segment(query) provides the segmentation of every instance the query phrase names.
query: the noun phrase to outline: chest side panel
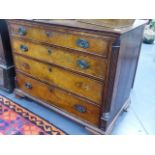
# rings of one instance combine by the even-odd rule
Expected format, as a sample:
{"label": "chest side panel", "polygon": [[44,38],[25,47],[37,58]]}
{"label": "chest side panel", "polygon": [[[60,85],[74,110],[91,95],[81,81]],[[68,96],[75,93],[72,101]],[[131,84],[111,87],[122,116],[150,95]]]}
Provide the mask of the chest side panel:
{"label": "chest side panel", "polygon": [[[112,88],[111,86],[111,91],[109,88],[109,94],[111,94],[111,98],[107,104],[105,113],[108,113],[109,115],[108,119],[105,121],[108,122],[104,124],[107,124],[102,128],[106,128],[108,124],[112,121],[114,117],[119,111],[125,103],[129,97],[132,88],[138,61],[142,42],[142,38],[144,27],[145,26],[142,26],[138,28],[127,33],[120,37],[120,46],[118,50],[117,49],[116,51],[117,47],[114,48],[113,52],[115,52],[117,51],[118,55],[116,56],[118,56],[116,64],[116,73],[114,79],[114,84]],[[114,53],[112,54],[115,55]]]}

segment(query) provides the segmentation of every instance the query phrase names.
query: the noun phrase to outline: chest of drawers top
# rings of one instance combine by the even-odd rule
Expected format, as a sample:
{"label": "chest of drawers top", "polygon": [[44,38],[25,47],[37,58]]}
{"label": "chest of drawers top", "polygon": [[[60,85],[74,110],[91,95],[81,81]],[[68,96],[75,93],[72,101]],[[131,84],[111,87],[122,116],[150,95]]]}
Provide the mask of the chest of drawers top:
{"label": "chest of drawers top", "polygon": [[[34,20],[32,20],[33,22],[34,24],[34,22],[39,23],[43,23],[47,25],[47,24],[57,26],[63,26],[70,28],[74,28],[78,29],[77,28],[81,30],[81,29],[86,30],[92,30],[96,32],[103,32],[108,34],[106,35],[111,35],[108,33],[113,33],[113,35],[120,35],[124,33],[128,32],[136,28],[138,28],[138,27],[147,23],[147,20],[135,20],[135,22],[130,26],[123,27],[117,28],[112,28],[104,26],[95,25],[95,24],[86,23],[84,19],[84,21],[80,20],[76,20],[72,19],[74,20],[67,19],[69,20],[63,19],[65,20],[53,19],[46,20],[42,19],[40,20],[38,19]],[[24,20],[27,21],[29,20]],[[29,21],[31,21],[30,19]],[[91,21],[93,21],[92,19]]]}
{"label": "chest of drawers top", "polygon": [[79,22],[75,20],[19,20],[8,20],[10,27],[11,32],[10,33],[15,36],[19,36],[25,38],[25,39],[29,39],[43,43],[51,44],[69,49],[71,49],[81,51],[86,53],[95,55],[103,57],[107,57],[107,53],[113,42],[115,42],[116,38],[121,35],[128,32],[133,29],[134,29],[140,25],[141,25],[146,22],[142,20],[137,20],[134,24],[134,25],[126,28],[116,29],[112,29],[100,26],[97,26],[89,24]]}

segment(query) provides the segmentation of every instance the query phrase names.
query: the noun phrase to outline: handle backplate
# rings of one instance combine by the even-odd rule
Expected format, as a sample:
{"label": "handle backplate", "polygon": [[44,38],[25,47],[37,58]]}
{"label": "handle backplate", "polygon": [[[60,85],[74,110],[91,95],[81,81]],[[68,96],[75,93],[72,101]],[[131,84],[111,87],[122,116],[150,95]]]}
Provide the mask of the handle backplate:
{"label": "handle backplate", "polygon": [[84,60],[77,60],[77,66],[81,68],[82,69],[88,69],[90,67],[88,62]]}
{"label": "handle backplate", "polygon": [[23,85],[28,89],[32,89],[32,85],[29,83],[27,82]]}
{"label": "handle backplate", "polygon": [[20,50],[24,52],[27,52],[28,51],[28,47],[27,46],[22,44],[21,46],[20,44]]}
{"label": "handle backplate", "polygon": [[82,48],[89,48],[89,42],[87,40],[83,39],[78,39],[76,42],[77,46],[81,47]]}
{"label": "handle backplate", "polygon": [[18,28],[18,34],[22,36],[25,36],[27,33],[26,28],[22,26]]}
{"label": "handle backplate", "polygon": [[74,106],[75,110],[81,113],[85,113],[86,111],[86,107],[85,107],[81,105],[77,104],[75,105]]}

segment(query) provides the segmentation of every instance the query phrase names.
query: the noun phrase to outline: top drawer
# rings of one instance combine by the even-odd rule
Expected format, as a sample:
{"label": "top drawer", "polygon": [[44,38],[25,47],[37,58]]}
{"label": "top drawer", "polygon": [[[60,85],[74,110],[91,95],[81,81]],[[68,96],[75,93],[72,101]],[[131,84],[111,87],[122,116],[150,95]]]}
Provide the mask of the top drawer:
{"label": "top drawer", "polygon": [[72,30],[69,30],[67,31],[61,28],[56,28],[51,26],[50,29],[48,26],[48,29],[43,26],[37,25],[39,26],[33,25],[19,25],[10,23],[10,30],[12,35],[17,35],[15,36],[23,37],[29,39],[35,40],[41,42],[47,43],[59,46],[77,50],[89,53],[95,54],[101,56],[106,57],[109,50],[110,44],[111,44],[110,39],[111,38],[106,37],[104,38],[98,35],[81,32],[76,32]]}

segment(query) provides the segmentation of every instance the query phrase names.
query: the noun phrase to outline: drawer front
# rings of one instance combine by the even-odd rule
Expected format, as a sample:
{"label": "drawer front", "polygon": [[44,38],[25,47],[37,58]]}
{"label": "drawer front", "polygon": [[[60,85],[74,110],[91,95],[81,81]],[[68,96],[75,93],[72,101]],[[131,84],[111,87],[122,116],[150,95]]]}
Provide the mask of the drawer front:
{"label": "drawer front", "polygon": [[57,48],[52,47],[44,46],[27,41],[22,41],[17,39],[13,39],[12,42],[12,44],[14,51],[20,54],[24,55],[41,60],[51,63],[67,68],[90,75],[91,75],[97,78],[103,79],[105,75],[106,71],[107,61],[106,59],[98,58],[86,55],[87,54],[80,54],[80,53],[75,51],[71,52]]}
{"label": "drawer front", "polygon": [[91,100],[99,104],[101,103],[102,95],[102,91],[103,87],[102,83],[92,79],[90,79],[86,77],[75,74],[72,73],[60,68],[49,65],[44,63],[38,62],[34,60],[25,58],[24,57],[15,55],[14,57],[15,59],[15,64],[17,69],[29,74],[35,77],[48,82],[62,88],[81,96],[86,97]]}
{"label": "drawer front", "polygon": [[34,97],[35,97],[39,99],[57,107],[79,118],[87,121],[92,124],[96,126],[98,126],[99,122],[100,109],[98,107],[88,103],[65,92],[53,87],[49,86],[31,78],[27,77],[22,75],[17,72],[17,78],[18,88]]}
{"label": "drawer front", "polygon": [[62,29],[58,31],[59,30],[55,28],[50,29],[46,29],[43,27],[36,27],[33,25],[30,26],[20,25],[11,24],[10,27],[11,33],[17,36],[26,38],[38,41],[52,44],[68,48],[82,51],[103,56],[107,56],[107,55],[109,48],[110,41],[107,41],[110,39],[104,39],[98,36],[90,34],[87,34],[82,32],[78,32],[78,34],[72,34],[76,32],[69,31],[65,31]]}

